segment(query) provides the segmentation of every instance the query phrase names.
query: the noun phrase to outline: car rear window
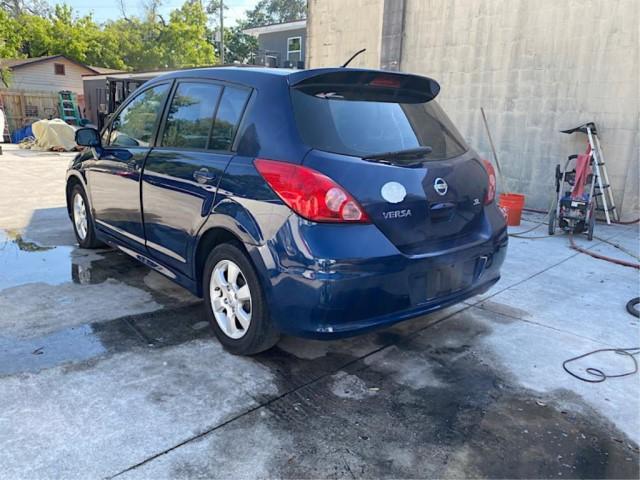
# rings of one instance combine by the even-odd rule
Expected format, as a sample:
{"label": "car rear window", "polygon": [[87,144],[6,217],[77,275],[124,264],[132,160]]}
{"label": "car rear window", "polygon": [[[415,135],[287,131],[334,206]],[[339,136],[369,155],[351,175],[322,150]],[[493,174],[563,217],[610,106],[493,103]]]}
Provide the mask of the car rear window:
{"label": "car rear window", "polygon": [[389,100],[388,96],[380,99],[373,93],[364,97],[360,93],[352,99],[350,94],[337,92],[330,89],[309,93],[292,87],[291,93],[296,122],[303,141],[312,148],[330,152],[355,156],[363,156],[385,152],[405,150],[423,146],[432,147],[432,152],[426,155],[426,159],[431,160],[446,159],[461,155],[469,149],[465,141],[439,105],[433,100],[422,103],[397,103]]}

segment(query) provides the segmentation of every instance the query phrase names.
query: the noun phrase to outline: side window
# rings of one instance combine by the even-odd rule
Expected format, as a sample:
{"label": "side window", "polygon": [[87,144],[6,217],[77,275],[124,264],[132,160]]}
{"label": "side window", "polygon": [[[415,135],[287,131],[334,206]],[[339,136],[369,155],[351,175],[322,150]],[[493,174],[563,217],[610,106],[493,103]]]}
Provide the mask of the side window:
{"label": "side window", "polygon": [[301,53],[301,37],[291,37],[287,39],[287,59],[295,65],[302,60]]}
{"label": "side window", "polygon": [[179,84],[171,102],[162,139],[161,146],[168,147],[203,149],[207,148],[208,139],[210,133],[216,106],[222,87],[213,84],[184,82]]}
{"label": "side window", "polygon": [[108,142],[103,142],[111,146],[131,147],[142,146],[148,146],[154,132],[155,127],[169,89],[169,84],[163,84],[148,89],[140,94],[126,106],[112,122],[109,131],[109,135]]}
{"label": "side window", "polygon": [[234,87],[225,87],[217,112],[211,140],[210,139],[209,149],[226,151],[231,149],[234,135],[250,93],[248,90]]}

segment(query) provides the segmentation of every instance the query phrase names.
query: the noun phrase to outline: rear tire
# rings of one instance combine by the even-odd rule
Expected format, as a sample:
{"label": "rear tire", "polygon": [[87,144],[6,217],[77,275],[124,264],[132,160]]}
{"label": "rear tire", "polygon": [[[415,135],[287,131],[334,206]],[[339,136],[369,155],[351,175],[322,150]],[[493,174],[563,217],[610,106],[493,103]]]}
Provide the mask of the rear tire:
{"label": "rear tire", "polygon": [[75,236],[80,248],[93,249],[100,247],[103,244],[97,240],[94,223],[85,192],[82,186],[77,184],[72,189],[69,201],[70,205],[71,219],[73,224]]}
{"label": "rear tire", "polygon": [[269,315],[263,291],[254,267],[245,253],[237,245],[227,243],[216,246],[210,253],[204,266],[203,285],[206,313],[218,339],[225,349],[236,355],[253,355],[272,348],[279,340],[279,333],[274,327]]}

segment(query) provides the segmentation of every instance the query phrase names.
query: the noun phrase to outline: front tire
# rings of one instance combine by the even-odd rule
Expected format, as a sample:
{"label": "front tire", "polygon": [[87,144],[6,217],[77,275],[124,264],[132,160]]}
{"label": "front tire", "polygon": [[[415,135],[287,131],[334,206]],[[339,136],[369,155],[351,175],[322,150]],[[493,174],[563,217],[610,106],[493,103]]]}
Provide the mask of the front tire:
{"label": "front tire", "polygon": [[70,197],[70,205],[71,217],[77,242],[81,248],[92,249],[97,248],[102,245],[97,239],[93,220],[85,192],[81,185],[75,185],[72,190]]}
{"label": "front tire", "polygon": [[231,353],[238,355],[252,355],[267,350],[275,345],[279,339],[279,334],[273,325],[269,316],[264,294],[254,267],[244,252],[237,245],[225,243],[215,247],[210,253],[205,264],[203,279],[203,289],[207,316],[220,343]]}

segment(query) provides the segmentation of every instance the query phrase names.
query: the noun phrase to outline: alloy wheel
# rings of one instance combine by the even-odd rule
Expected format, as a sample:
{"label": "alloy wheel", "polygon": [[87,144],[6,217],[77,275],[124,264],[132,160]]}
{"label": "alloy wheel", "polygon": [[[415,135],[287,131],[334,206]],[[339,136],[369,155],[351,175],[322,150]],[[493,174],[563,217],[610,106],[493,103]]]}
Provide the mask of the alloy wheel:
{"label": "alloy wheel", "polygon": [[80,193],[76,193],[73,200],[73,218],[77,233],[81,241],[86,239],[88,228],[88,222],[86,208],[84,200]]}
{"label": "alloy wheel", "polygon": [[212,272],[210,284],[210,296],[212,309],[217,323],[224,334],[233,339],[241,339],[247,332],[251,323],[252,307],[251,292],[245,276],[237,264],[230,260],[222,260],[217,263]]}

